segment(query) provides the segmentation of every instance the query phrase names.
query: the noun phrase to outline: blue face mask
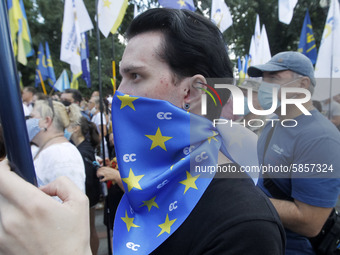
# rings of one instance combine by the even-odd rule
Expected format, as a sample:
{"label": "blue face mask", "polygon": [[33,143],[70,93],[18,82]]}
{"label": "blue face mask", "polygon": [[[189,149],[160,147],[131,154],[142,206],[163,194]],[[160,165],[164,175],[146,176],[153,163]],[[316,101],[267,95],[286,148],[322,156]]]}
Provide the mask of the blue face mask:
{"label": "blue face mask", "polygon": [[[259,88],[258,95],[258,99],[261,106],[264,110],[267,110],[271,108],[273,104],[273,88],[277,88],[277,93],[281,87],[280,85],[274,83],[270,83],[262,81],[261,84]],[[281,103],[278,99],[277,101],[277,105],[275,109],[277,109],[279,106],[280,108]],[[277,99],[277,95],[274,94],[274,95]]]}
{"label": "blue face mask", "polygon": [[41,131],[41,128],[39,126],[39,120],[41,119],[33,118],[29,118],[31,119],[26,120],[26,125],[29,139],[30,143],[36,135]]}
{"label": "blue face mask", "polygon": [[64,131],[64,137],[68,140],[70,140],[73,133],[74,132],[69,132],[67,129],[67,127]]}

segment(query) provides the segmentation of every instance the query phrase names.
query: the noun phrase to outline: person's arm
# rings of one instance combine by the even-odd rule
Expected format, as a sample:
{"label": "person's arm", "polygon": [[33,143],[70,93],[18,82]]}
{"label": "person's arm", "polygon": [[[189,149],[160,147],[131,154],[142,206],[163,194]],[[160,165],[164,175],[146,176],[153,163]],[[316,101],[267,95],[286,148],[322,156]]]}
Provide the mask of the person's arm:
{"label": "person's arm", "polygon": [[[0,167],[0,254],[14,255],[21,254],[33,255],[40,254],[46,254],[57,255],[61,254],[70,255],[91,255],[91,251],[89,241],[89,220],[88,199],[67,177],[60,177],[55,181],[39,189],[25,181],[14,173],[10,171],[6,161],[1,161]],[[64,203],[59,203],[50,196],[58,196]]]}
{"label": "person's arm", "polygon": [[117,184],[124,192],[124,188],[119,171],[113,168],[109,167],[102,167],[97,170],[97,176],[100,180],[102,182],[108,181],[112,181],[113,184]]}
{"label": "person's arm", "polygon": [[321,230],[332,210],[332,208],[325,208],[313,206],[302,202],[295,199],[294,202],[284,200],[274,199],[272,198],[270,199],[278,213],[284,227],[292,231],[307,237],[313,237],[317,235]]}

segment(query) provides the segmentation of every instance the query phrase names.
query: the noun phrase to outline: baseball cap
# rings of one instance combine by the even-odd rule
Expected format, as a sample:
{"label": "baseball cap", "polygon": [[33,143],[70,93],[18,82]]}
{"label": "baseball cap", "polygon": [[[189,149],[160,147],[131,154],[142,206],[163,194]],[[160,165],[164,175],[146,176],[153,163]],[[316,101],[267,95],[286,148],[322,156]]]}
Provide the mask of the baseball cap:
{"label": "baseball cap", "polygon": [[309,77],[313,86],[317,85],[316,84],[314,73],[314,69],[312,63],[309,58],[302,54],[298,52],[286,51],[287,52],[282,52],[275,55],[270,59],[270,61],[265,64],[253,66],[248,67],[248,75],[252,77],[261,77],[265,71],[268,72],[274,72],[288,70],[295,72],[301,75]]}

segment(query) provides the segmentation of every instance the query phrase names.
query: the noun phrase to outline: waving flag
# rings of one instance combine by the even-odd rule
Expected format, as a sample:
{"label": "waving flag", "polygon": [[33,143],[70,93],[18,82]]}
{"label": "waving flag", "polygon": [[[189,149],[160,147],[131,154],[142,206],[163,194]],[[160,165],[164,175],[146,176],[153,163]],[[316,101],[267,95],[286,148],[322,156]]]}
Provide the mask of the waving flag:
{"label": "waving flag", "polygon": [[65,89],[69,89],[70,87],[70,85],[68,75],[66,71],[67,70],[63,70],[62,74],[61,74],[56,82],[55,81],[54,88],[57,90],[61,92],[65,90]]}
{"label": "waving flag", "polygon": [[251,41],[249,52],[249,66],[251,65],[255,65],[259,64],[258,61],[259,57],[257,55],[259,48],[261,36],[261,32],[259,15],[257,13],[256,19],[254,35],[252,36]]}
{"label": "waving flag", "polygon": [[[39,46],[38,55],[36,61],[36,74],[35,83],[35,87],[37,87],[40,82],[47,80],[49,76],[48,65],[47,67],[46,57],[42,43],[40,43]],[[41,75],[41,80],[40,78]]]}
{"label": "waving flag", "polygon": [[340,78],[340,50],[339,46],[340,42],[340,15],[339,4],[338,0],[332,0],[329,9],[324,30],[315,67],[315,78],[329,78],[327,79],[318,79],[318,83],[313,94],[313,98],[317,100],[323,100],[329,98],[330,95],[336,95],[340,93],[340,85],[336,83],[332,84],[332,80],[335,78]]}
{"label": "waving flag", "polygon": [[314,64],[315,64],[317,56],[317,51],[311,22],[309,14],[308,9],[307,9],[302,29],[300,37],[300,43],[299,41],[298,51],[302,53],[308,57],[312,62]]}
{"label": "waving flag", "polygon": [[27,63],[27,57],[31,56],[35,53],[32,47],[32,42],[27,20],[26,14],[23,2],[23,0],[7,0],[8,13],[11,33],[12,44],[14,53],[18,60],[21,64],[26,65]]}
{"label": "waving flag", "polygon": [[89,59],[89,50],[87,33],[81,33],[82,42],[81,43],[81,54],[82,72],[82,77],[86,83],[88,88],[91,88],[90,66]]}
{"label": "waving flag", "polygon": [[111,30],[111,33],[115,33],[119,27],[124,17],[128,4],[128,0],[99,0],[98,3],[98,22],[99,28],[102,33],[105,37],[107,37]]}
{"label": "waving flag", "polygon": [[264,23],[262,26],[261,33],[261,35],[259,47],[257,54],[257,63],[260,64],[264,64],[268,62],[271,58],[271,55],[269,43],[265,27]]}
{"label": "waving flag", "polygon": [[212,1],[211,14],[211,20],[215,23],[222,33],[227,29],[233,24],[232,18],[228,7],[225,3],[224,0],[214,0]]}
{"label": "waving flag", "polygon": [[69,63],[73,74],[80,76],[82,72],[81,59],[80,53],[81,39],[81,33],[89,30],[93,28],[93,25],[83,2],[83,0],[65,0],[64,13],[64,17],[62,31],[62,37],[60,59],[65,62]]}
{"label": "waving flag", "polygon": [[159,0],[159,4],[164,7],[168,8],[179,9],[185,9],[193,11],[195,11],[196,8],[195,7],[193,0]]}
{"label": "waving flag", "polygon": [[296,5],[298,0],[279,0],[279,5],[278,9],[279,13],[279,18],[280,22],[287,24],[290,24],[291,21],[293,16],[294,9]]}
{"label": "waving flag", "polygon": [[45,41],[46,56],[47,62],[48,78],[48,82],[51,87],[53,87],[53,86],[56,81],[56,79],[53,66],[52,60],[50,52],[48,43],[46,42]]}

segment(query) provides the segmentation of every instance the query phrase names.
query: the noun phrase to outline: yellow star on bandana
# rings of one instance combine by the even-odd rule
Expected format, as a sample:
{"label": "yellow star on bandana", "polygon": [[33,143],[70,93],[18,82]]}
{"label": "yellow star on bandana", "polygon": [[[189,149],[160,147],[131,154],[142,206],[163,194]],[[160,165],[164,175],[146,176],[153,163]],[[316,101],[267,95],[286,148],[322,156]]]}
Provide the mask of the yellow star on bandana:
{"label": "yellow star on bandana", "polygon": [[141,227],[133,223],[134,219],[135,218],[129,218],[127,214],[127,210],[125,213],[125,217],[121,217],[122,220],[124,220],[122,221],[126,223],[126,225],[128,232],[130,231],[131,227]]}
{"label": "yellow star on bandana", "polygon": [[128,95],[123,95],[125,96],[116,96],[121,100],[122,104],[121,102],[121,108],[119,109],[125,108],[123,107],[128,106],[135,111],[135,106],[134,108],[133,101],[134,101],[138,99],[138,97],[132,97]]}
{"label": "yellow star on bandana", "polygon": [[182,7],[185,6],[185,1],[184,0],[180,0],[176,2]]}
{"label": "yellow star on bandana", "polygon": [[146,206],[148,207],[148,211],[150,211],[152,207],[153,206],[157,208],[159,208],[158,204],[155,202],[155,200],[156,196],[151,199],[146,201],[143,201],[143,205],[139,206],[141,207]]}
{"label": "yellow star on bandana", "polygon": [[130,192],[132,188],[136,188],[137,189],[142,190],[141,186],[140,186],[139,182],[144,176],[145,175],[141,175],[135,176],[131,168],[130,167],[129,177],[125,178],[122,178],[122,182],[123,180],[128,186],[128,191]]}
{"label": "yellow star on bandana", "polygon": [[187,179],[186,179],[182,181],[178,183],[180,183],[184,185],[185,185],[184,195],[188,190],[190,188],[198,189],[195,183],[195,182],[200,175],[192,176],[187,170],[186,173]]}
{"label": "yellow star on bandana", "polygon": [[213,135],[207,138],[209,143],[209,145],[212,139],[216,141],[218,141],[215,136],[219,134],[218,133],[214,131],[212,131],[213,133]]}
{"label": "yellow star on bandana", "polygon": [[158,226],[162,229],[160,233],[159,233],[157,237],[166,232],[167,232],[169,235],[171,231],[171,227],[177,219],[176,219],[169,221],[169,218],[167,213],[166,217],[165,222],[159,225]]}
{"label": "yellow star on bandana", "polygon": [[151,140],[152,140],[152,144],[150,150],[158,146],[167,151],[166,147],[165,146],[165,142],[171,139],[172,139],[172,137],[164,136],[163,137],[159,127],[158,128],[155,135],[144,135],[147,137]]}

